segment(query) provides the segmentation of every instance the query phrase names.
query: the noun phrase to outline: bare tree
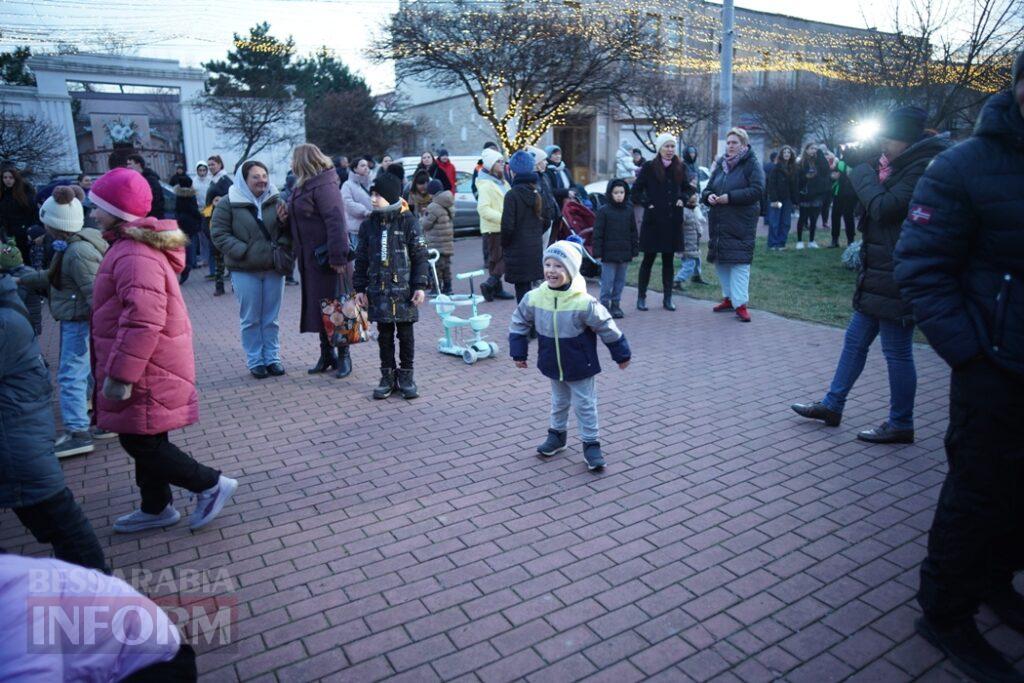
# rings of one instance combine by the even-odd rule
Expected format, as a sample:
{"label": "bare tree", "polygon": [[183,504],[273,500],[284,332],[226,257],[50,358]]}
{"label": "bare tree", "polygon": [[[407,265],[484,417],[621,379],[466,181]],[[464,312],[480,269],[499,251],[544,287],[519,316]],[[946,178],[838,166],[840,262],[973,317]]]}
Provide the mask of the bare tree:
{"label": "bare tree", "polygon": [[767,134],[773,145],[787,144],[798,148],[814,126],[816,113],[828,100],[828,95],[816,86],[805,84],[771,84],[762,88],[746,90],[739,97],[738,104]]}
{"label": "bare tree", "polygon": [[27,175],[40,175],[56,168],[66,152],[65,141],[65,134],[49,123],[31,116],[25,117],[16,115],[6,108],[0,107],[0,162],[15,165],[23,169]]}
{"label": "bare tree", "polygon": [[557,2],[553,0],[502,0],[486,5],[457,0],[442,8],[433,3],[407,3],[394,15],[372,54],[379,60],[394,60],[398,78],[416,79],[438,88],[460,90],[469,96],[477,113],[491,125],[505,150],[515,150],[535,142],[548,128],[561,122],[572,109],[615,94],[630,81],[634,64],[644,57],[640,46],[652,44],[649,15],[641,12],[602,13],[585,9],[587,3]]}
{"label": "bare tree", "polygon": [[628,118],[634,135],[646,149],[656,153],[655,140],[658,134],[668,131],[678,137],[701,123],[717,124],[720,108],[718,99],[698,76],[689,76],[658,71],[640,72],[617,96],[617,102]]}
{"label": "bare tree", "polygon": [[296,123],[302,121],[303,106],[302,101],[294,98],[265,98],[204,95],[193,102],[196,108],[208,117],[211,123],[235,145],[242,149],[236,168],[244,161],[264,150],[282,144],[297,144],[301,138],[301,130],[296,128]]}
{"label": "bare tree", "polygon": [[1024,39],[1024,4],[1017,0],[897,0],[892,6],[892,32],[873,32],[844,64],[838,64],[850,80],[871,83],[881,87],[894,104],[914,104],[928,109],[931,127],[955,129],[972,122],[981,104],[991,93],[1004,87],[1008,81],[1007,73],[1014,54]]}

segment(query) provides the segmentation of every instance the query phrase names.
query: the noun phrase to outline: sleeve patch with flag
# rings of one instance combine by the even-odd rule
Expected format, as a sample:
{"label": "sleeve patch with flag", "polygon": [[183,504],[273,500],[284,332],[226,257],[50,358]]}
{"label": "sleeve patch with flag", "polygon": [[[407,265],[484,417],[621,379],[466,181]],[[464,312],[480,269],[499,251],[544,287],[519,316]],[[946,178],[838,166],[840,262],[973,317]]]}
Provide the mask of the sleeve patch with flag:
{"label": "sleeve patch with flag", "polygon": [[909,221],[922,225],[927,225],[931,220],[933,213],[933,209],[919,204],[911,205],[908,215]]}

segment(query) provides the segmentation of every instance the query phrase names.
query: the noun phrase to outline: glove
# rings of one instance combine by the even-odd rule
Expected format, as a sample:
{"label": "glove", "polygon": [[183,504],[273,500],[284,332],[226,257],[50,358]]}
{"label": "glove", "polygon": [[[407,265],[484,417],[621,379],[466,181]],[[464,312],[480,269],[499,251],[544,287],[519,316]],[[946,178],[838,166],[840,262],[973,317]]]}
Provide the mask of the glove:
{"label": "glove", "polygon": [[125,383],[115,380],[108,376],[104,380],[102,391],[103,396],[109,400],[116,401],[123,401],[129,399],[132,393],[132,384]]}

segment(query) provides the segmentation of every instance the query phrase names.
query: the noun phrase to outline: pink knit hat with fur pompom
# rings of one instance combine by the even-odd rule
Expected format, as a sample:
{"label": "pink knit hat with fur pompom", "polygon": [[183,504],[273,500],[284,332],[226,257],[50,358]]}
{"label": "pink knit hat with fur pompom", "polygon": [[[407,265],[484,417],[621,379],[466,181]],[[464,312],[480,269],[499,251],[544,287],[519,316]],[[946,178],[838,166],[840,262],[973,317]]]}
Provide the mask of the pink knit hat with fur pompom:
{"label": "pink knit hat with fur pompom", "polygon": [[150,212],[152,203],[152,194],[149,184],[141,174],[128,168],[115,168],[94,181],[90,193],[90,199],[95,206],[124,221],[134,221],[146,216]]}

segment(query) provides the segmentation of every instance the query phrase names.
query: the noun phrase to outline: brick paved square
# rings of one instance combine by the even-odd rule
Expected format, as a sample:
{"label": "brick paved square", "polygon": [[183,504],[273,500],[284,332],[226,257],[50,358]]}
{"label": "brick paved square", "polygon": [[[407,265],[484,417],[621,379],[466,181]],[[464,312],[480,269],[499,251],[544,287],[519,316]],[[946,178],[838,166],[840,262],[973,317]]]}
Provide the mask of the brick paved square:
{"label": "brick paved square", "polygon": [[[599,476],[586,471],[573,421],[566,453],[542,462],[533,452],[547,425],[548,385],[535,369],[520,372],[506,359],[509,302],[483,304],[502,355],[470,366],[433,349],[441,330],[435,313],[426,307],[416,328],[419,400],[371,400],[378,364],[373,343],[353,349],[355,372],[346,380],[304,374],[316,351],[316,339],[298,334],[299,292],[287,287],[282,314],[282,348],[288,375],[258,383],[244,370],[234,297],[212,298],[210,284],[193,278],[183,287],[195,329],[202,422],[174,435],[179,445],[241,481],[234,502],[212,526],[193,534],[182,525],[160,532],[115,537],[110,524],[138,502],[131,463],[114,441],[101,441],[95,453],[62,461],[64,471],[116,568],[223,568],[234,578],[239,602],[238,641],[230,648],[201,651],[197,664],[205,680],[396,680],[567,681],[592,676],[593,680],[872,681],[947,680],[949,673],[940,656],[914,634],[916,573],[945,465],[942,447],[948,371],[927,346],[914,348],[920,379],[918,443],[905,447],[868,447],[853,440],[857,429],[881,422],[889,401],[885,370],[877,344],[847,407],[842,427],[832,430],[801,420],[788,411],[790,401],[820,398],[835,366],[844,331],[754,312],[753,325],[711,314],[708,303],[683,298],[676,313],[634,311],[635,291],[627,290],[623,328],[634,348],[635,362],[623,373],[608,360],[598,380],[602,429],[609,467]],[[0,513],[0,545],[14,552],[46,555],[9,512]],[[1019,637],[983,614],[985,628],[1018,662],[1024,655]],[[479,241],[459,241],[455,270],[478,267]],[[56,368],[55,326],[49,320],[44,331],[45,355]],[[188,500],[176,491],[178,509],[190,512]]]}

